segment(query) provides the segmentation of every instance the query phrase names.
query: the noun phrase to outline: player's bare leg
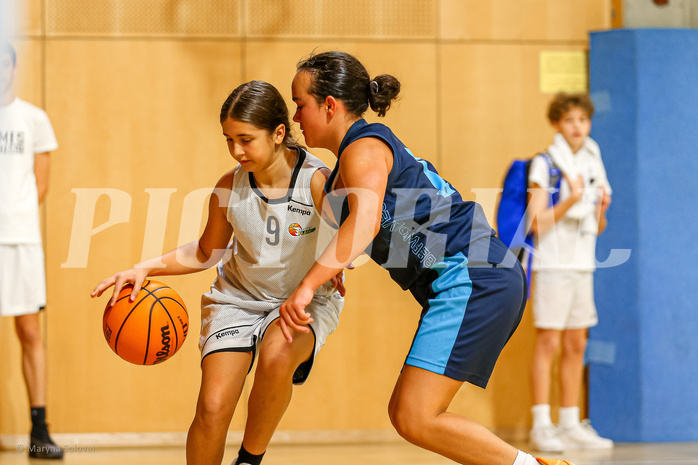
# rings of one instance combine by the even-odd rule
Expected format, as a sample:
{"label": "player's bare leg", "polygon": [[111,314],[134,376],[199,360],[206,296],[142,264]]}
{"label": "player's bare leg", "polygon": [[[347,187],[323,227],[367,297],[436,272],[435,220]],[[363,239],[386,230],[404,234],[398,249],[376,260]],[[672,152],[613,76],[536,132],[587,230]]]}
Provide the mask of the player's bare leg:
{"label": "player's bare leg", "polygon": [[461,386],[462,382],[415,367],[406,364],[398,380],[389,405],[389,413],[392,423],[400,435],[411,443],[449,458],[461,464],[511,465],[517,456],[518,450],[500,439],[486,428],[473,420],[446,411],[455,395]]}
{"label": "player's bare leg", "polygon": [[315,339],[312,332],[307,333],[293,332],[293,343],[288,343],[283,335],[279,326],[273,322],[268,328],[261,344],[254,384],[250,394],[248,410],[248,416],[243,441],[244,448],[252,454],[258,455],[265,452],[270,440],[290,402],[293,388],[292,380],[296,368],[310,357],[314,348]]}
{"label": "player's bare leg", "polygon": [[580,422],[579,398],[583,381],[584,363],[584,355],[587,344],[587,329],[572,329],[563,331],[562,340],[563,346],[560,365],[561,402],[558,428],[560,436],[567,447],[572,448],[599,449],[609,449],[613,447],[613,441],[602,437],[595,431],[587,421]]}
{"label": "player's bare leg", "polygon": [[574,407],[579,405],[579,399],[582,382],[584,366],[584,356],[587,340],[587,329],[574,329],[564,331],[562,337],[562,350],[560,364],[560,380],[561,392],[560,407]]}
{"label": "player's bare leg", "polygon": [[41,336],[39,313],[34,313],[15,317],[15,328],[21,345],[22,361],[22,368],[29,399],[30,406],[45,406],[46,361],[45,350]]}
{"label": "player's bare leg", "polygon": [[202,380],[194,419],[188,433],[186,449],[187,465],[219,465],[223,458],[226,438],[228,428],[243,388],[245,379],[252,359],[252,353],[234,352],[217,352],[204,357],[202,364]]}
{"label": "player's bare leg", "polygon": [[46,351],[41,336],[39,312],[15,317],[15,329],[21,345],[22,361],[22,369],[31,409],[32,429],[30,435],[30,441],[29,456],[33,458],[63,458],[63,449],[53,442],[49,434],[46,419]]}
{"label": "player's bare leg", "polygon": [[533,393],[533,405],[549,404],[551,380],[551,371],[553,358],[560,345],[560,330],[538,329],[536,339],[533,358],[531,374]]}

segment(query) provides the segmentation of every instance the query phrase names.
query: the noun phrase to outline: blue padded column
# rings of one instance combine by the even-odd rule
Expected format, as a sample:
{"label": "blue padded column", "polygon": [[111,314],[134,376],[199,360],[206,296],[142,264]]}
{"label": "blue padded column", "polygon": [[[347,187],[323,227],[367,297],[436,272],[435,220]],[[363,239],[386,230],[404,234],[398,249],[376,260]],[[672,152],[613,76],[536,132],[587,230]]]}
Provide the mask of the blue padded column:
{"label": "blue padded column", "polygon": [[601,434],[619,441],[698,441],[698,257],[698,30],[650,29],[644,30],[616,30],[590,34],[590,89],[598,110],[593,121],[592,137],[599,143],[614,192],[607,231],[598,240],[597,260],[604,262],[612,249],[631,249],[630,259],[623,265],[598,269],[595,276],[596,300],[601,324],[590,332],[589,363],[589,410],[592,423]]}

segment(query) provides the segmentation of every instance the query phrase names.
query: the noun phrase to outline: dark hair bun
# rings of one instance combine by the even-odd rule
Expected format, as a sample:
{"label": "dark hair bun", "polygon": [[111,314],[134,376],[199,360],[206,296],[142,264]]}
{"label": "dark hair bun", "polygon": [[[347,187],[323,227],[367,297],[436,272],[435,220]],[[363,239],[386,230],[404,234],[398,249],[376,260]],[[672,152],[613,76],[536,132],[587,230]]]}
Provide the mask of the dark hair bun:
{"label": "dark hair bun", "polygon": [[377,113],[379,117],[383,117],[391,106],[392,101],[396,99],[400,91],[400,83],[393,75],[384,74],[376,77],[370,82],[369,102],[371,109]]}
{"label": "dark hair bun", "polygon": [[314,97],[317,103],[322,103],[326,97],[332,96],[343,102],[348,112],[358,117],[364,114],[369,107],[379,115],[384,117],[392,102],[396,98],[400,90],[400,83],[396,78],[390,75],[381,75],[371,80],[367,71],[357,58],[345,52],[331,51],[311,55],[306,59],[300,61],[297,66],[297,72],[306,71],[312,75],[308,93]]}

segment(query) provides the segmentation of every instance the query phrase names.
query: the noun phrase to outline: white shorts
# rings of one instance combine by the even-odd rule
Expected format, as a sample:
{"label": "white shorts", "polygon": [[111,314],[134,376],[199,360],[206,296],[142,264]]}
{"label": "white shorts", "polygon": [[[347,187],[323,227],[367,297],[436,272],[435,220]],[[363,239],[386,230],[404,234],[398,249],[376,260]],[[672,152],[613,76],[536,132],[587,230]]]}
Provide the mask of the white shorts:
{"label": "white shorts", "polygon": [[532,301],[534,317],[534,327],[542,329],[551,329],[558,330],[590,328],[598,323],[597,313],[594,301],[593,284],[593,271],[545,270],[534,272],[533,277],[533,292]]}
{"label": "white shorts", "polygon": [[[227,293],[222,293],[215,284],[209,293],[203,295],[201,303],[202,313],[201,331],[199,345],[201,351],[202,359],[211,353],[228,351],[241,352],[252,352],[254,361],[258,345],[263,338],[267,328],[279,317],[279,309],[283,301],[263,301],[238,298]],[[325,343],[326,339],[337,327],[345,299],[336,293],[329,296],[315,296],[305,310],[312,315],[314,321],[309,325],[315,337],[315,347],[310,359],[300,365],[294,374],[293,384],[302,384],[307,378],[312,368],[316,355]],[[240,292],[241,297],[245,294]]]}
{"label": "white shorts", "polygon": [[0,244],[0,316],[17,316],[36,313],[42,309],[46,304],[45,266],[43,248],[41,244]]}

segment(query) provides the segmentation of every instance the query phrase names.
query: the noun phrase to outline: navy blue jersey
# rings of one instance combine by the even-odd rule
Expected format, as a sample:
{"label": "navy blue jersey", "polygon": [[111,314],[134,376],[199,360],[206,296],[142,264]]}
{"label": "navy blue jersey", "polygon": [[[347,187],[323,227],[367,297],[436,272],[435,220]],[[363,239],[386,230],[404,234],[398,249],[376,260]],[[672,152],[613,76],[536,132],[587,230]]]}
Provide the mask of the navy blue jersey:
{"label": "navy blue jersey", "polygon": [[337,163],[325,186],[326,192],[335,194],[328,196],[336,219],[343,223],[349,213],[346,200],[346,193],[333,187],[337,175],[342,152],[353,142],[361,138],[370,137],[379,139],[389,146],[393,154],[393,165],[388,177],[383,205],[381,229],[366,251],[375,262],[390,272],[391,278],[404,289],[411,289],[413,285],[421,286],[426,276],[416,281],[428,270],[437,270],[443,265],[445,257],[464,256],[468,266],[502,263],[507,250],[488,223],[482,207],[475,202],[465,201],[452,185],[442,178],[428,161],[416,157],[393,133],[389,128],[381,124],[369,124],[363,118],[352,125],[340,145]]}

